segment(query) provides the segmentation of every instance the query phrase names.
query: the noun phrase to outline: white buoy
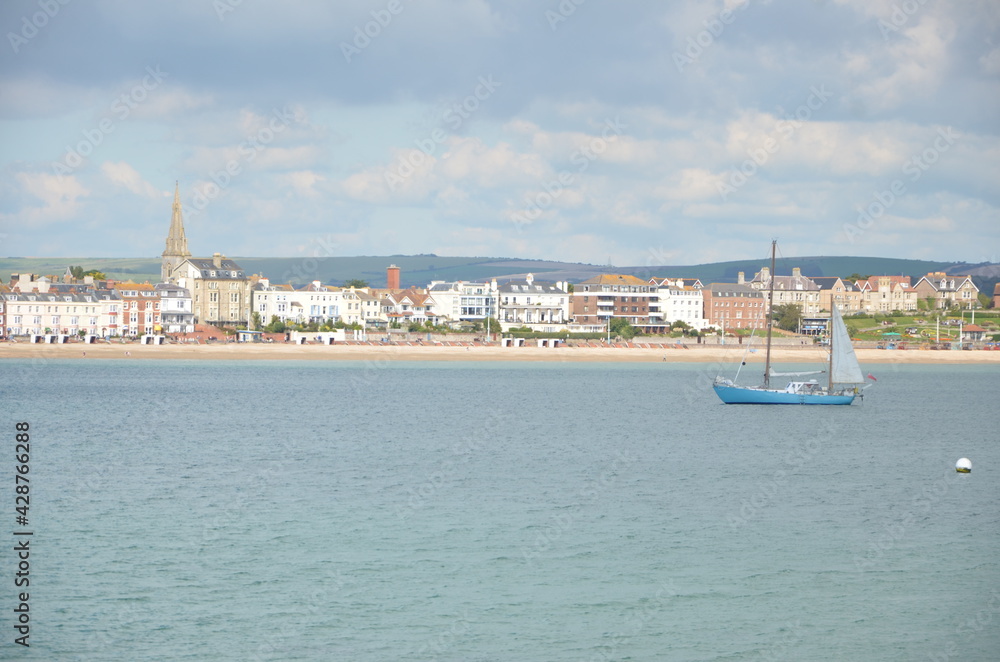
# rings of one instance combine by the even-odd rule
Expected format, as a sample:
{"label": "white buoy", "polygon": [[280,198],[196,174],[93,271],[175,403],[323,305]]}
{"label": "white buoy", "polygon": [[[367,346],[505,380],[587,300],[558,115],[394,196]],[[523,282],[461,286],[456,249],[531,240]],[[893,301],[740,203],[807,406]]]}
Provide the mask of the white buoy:
{"label": "white buoy", "polygon": [[956,466],[956,471],[960,473],[970,473],[972,468],[972,462],[967,458],[962,458],[957,461]]}

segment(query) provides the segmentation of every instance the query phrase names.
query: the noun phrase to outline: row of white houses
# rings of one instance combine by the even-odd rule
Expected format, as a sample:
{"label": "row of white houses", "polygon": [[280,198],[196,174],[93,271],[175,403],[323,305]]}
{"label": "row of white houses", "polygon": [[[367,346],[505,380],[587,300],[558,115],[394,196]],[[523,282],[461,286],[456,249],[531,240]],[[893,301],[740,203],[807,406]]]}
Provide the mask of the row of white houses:
{"label": "row of white houses", "polygon": [[[0,285],[0,335],[62,334],[107,337],[191,332],[198,323],[268,324],[275,318],[286,324],[341,322],[369,329],[402,328],[425,323],[453,325],[495,319],[505,328],[525,326],[550,333],[564,329],[593,330],[604,326],[611,316],[622,316],[653,331],[680,320],[694,329],[739,327],[742,316],[729,310],[746,303],[734,300],[695,279],[653,278],[645,282],[632,276],[599,276],[576,284],[535,280],[532,274],[505,282],[432,281],[426,288],[384,289],[327,286],[318,281],[298,287],[234,271],[227,276],[234,287],[217,286],[218,275],[210,270],[204,275],[197,272],[176,282],[149,284],[73,281],[67,275],[62,282],[19,273],[9,286]],[[941,304],[971,306],[978,291],[968,277],[923,278],[913,287],[907,277],[876,277],[855,283],[835,278],[805,278],[796,268],[791,276],[776,276],[775,305],[797,303],[806,317],[823,316],[834,302],[845,314],[916,309],[921,295],[942,294]],[[759,293],[770,283],[770,275],[765,268],[748,282],[740,272],[737,284],[724,289],[745,288]],[[237,318],[205,319],[225,297],[233,298]]]}

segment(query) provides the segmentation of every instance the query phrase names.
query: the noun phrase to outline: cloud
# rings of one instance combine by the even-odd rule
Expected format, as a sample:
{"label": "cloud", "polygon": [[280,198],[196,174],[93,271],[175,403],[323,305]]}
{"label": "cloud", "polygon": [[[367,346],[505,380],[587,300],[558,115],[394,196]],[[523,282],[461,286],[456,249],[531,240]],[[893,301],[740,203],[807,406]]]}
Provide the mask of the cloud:
{"label": "cloud", "polygon": [[75,219],[80,212],[80,199],[91,194],[74,176],[22,172],[17,174],[15,180],[22,191],[41,202],[41,206],[24,205],[14,214],[5,215],[5,224],[10,223],[13,228],[15,224],[31,227],[46,226],[54,223]]}
{"label": "cloud", "polygon": [[156,199],[168,196],[169,193],[159,190],[151,184],[142,179],[141,175],[130,165],[124,161],[119,162],[104,162],[101,166],[101,173],[115,185],[123,187],[137,195]]}

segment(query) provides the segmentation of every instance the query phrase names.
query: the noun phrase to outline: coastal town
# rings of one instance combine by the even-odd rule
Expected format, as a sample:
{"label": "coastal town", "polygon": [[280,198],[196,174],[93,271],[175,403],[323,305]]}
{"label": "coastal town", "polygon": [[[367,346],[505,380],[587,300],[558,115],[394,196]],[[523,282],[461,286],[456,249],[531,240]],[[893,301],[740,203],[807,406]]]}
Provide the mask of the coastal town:
{"label": "coastal town", "polygon": [[[9,283],[0,284],[0,331],[6,339],[49,343],[81,340],[88,343],[113,338],[143,339],[153,343],[222,335],[240,341],[291,339],[293,330],[311,334],[309,339],[333,342],[395,332],[463,331],[485,335],[519,331],[554,336],[589,334],[612,336],[615,321],[626,323],[633,333],[654,336],[681,332],[684,336],[715,339],[765,328],[772,280],[774,310],[797,307],[795,336],[820,342],[825,337],[834,304],[845,317],[959,311],[972,313],[956,340],[971,343],[989,341],[989,328],[974,324],[974,311],[985,307],[972,277],[935,272],[919,277],[883,275],[853,279],[838,277],[807,277],[794,267],[790,275],[772,275],[766,266],[753,275],[740,272],[734,283],[703,283],[695,278],[639,278],[633,275],[606,273],[576,283],[543,281],[530,273],[501,281],[432,281],[424,287],[400,287],[400,268],[386,264],[386,288],[376,288],[359,281],[336,287],[316,280],[305,284],[277,283],[264,274],[250,274],[220,252],[200,259],[188,251],[179,188],[175,192],[159,283],[114,281],[67,268],[63,275],[12,274]],[[1000,292],[994,292],[988,306],[996,308]]]}

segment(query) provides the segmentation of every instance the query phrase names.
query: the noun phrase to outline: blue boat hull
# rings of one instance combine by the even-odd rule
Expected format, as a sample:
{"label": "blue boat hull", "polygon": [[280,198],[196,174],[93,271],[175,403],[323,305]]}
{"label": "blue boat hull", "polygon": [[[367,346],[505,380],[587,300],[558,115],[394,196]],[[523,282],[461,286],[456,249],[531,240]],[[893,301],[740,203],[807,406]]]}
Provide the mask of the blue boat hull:
{"label": "blue boat hull", "polygon": [[794,393],[767,389],[721,385],[717,384],[712,387],[725,404],[797,404],[820,405],[850,405],[856,397],[855,393],[841,394],[816,394]]}

